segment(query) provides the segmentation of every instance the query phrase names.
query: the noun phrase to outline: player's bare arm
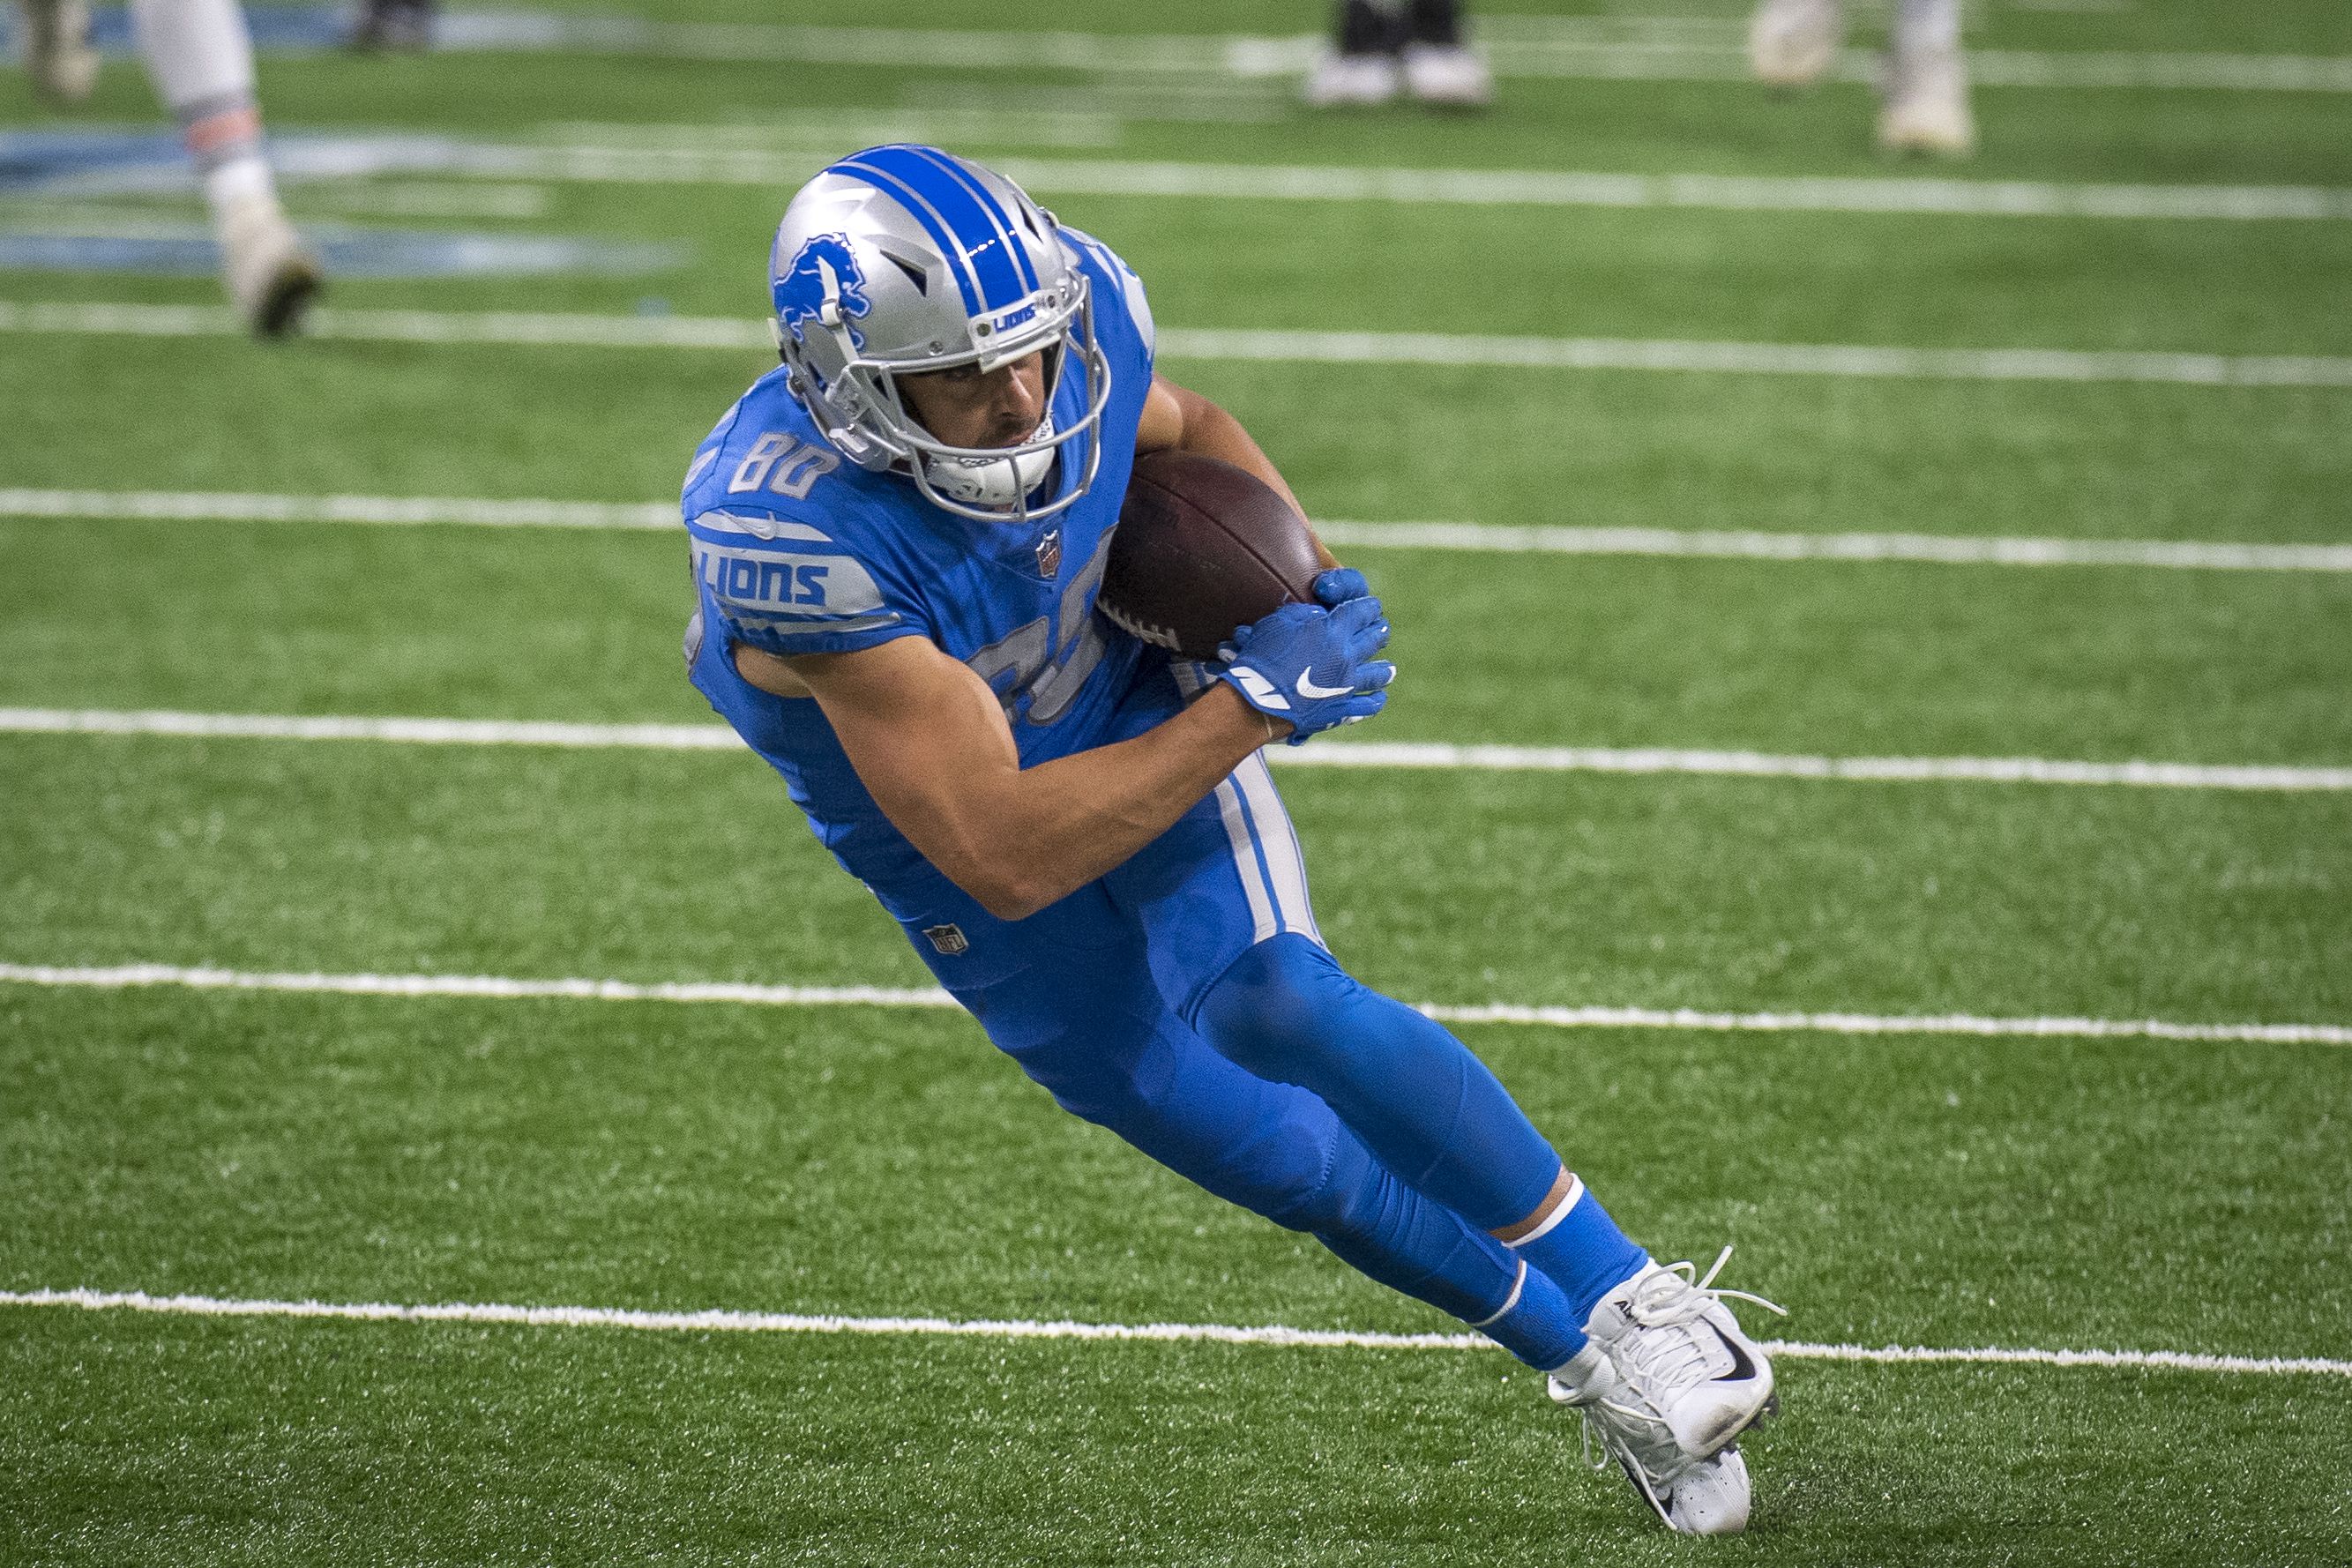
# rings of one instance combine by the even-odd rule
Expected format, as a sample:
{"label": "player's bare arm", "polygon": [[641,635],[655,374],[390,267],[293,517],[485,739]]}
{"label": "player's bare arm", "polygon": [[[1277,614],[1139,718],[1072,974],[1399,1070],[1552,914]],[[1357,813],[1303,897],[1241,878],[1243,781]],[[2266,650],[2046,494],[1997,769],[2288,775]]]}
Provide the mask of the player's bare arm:
{"label": "player's bare arm", "polygon": [[1222,685],[1142,736],[1024,769],[996,694],[969,668],[919,638],[902,638],[860,653],[794,658],[792,669],[814,693],[861,779],[891,821],[933,865],[1000,919],[1022,919],[1109,871],[1156,838],[1267,739],[1274,724]]}
{"label": "player's bare arm", "polygon": [[[779,658],[744,646],[735,652],[739,671],[764,690],[816,699],[862,780],[893,824],[940,870],[1000,918],[1022,919],[1112,869],[1160,834],[1255,749],[1291,733],[1289,723],[1259,712],[1222,683],[1174,718],[1139,737],[1024,769],[995,694],[968,668],[919,639],[904,638],[856,653]],[[910,410],[942,441],[963,447],[1005,447],[1035,428],[1045,401],[1043,355],[1034,354],[988,373],[968,366],[902,379]],[[1262,478],[1297,507],[1277,470],[1237,420],[1209,399],[1156,376],[1139,426],[1139,450],[1181,447],[1229,461]],[[1338,564],[1318,542],[1324,565]]]}

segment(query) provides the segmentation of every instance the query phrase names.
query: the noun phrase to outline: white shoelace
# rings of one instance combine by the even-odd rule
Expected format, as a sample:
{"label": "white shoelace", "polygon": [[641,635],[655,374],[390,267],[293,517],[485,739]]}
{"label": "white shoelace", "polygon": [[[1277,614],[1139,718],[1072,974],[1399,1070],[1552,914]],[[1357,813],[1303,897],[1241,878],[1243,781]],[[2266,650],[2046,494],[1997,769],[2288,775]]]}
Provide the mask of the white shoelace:
{"label": "white shoelace", "polygon": [[[1643,1383],[1671,1387],[1706,1376],[1706,1355],[1687,1327],[1727,1297],[1748,1301],[1783,1317],[1786,1310],[1760,1296],[1713,1284],[1734,1250],[1727,1245],[1704,1277],[1697,1277],[1695,1264],[1687,1260],[1673,1264],[1644,1280],[1628,1302],[1627,1318],[1645,1328],[1680,1328],[1685,1331],[1668,1336],[1642,1336],[1627,1348],[1633,1373]],[[1597,1471],[1605,1471],[1613,1458],[1630,1458],[1662,1493],[1698,1464],[1682,1452],[1662,1414],[1630,1376],[1621,1386],[1642,1403],[1636,1405],[1606,1396],[1571,1405],[1583,1416],[1582,1452],[1585,1462]]]}
{"label": "white shoelace", "polygon": [[1627,1317],[1643,1328],[1681,1330],[1671,1335],[1637,1337],[1624,1347],[1635,1375],[1652,1386],[1675,1390],[1706,1377],[1706,1352],[1689,1327],[1727,1297],[1746,1300],[1783,1317],[1786,1310],[1759,1295],[1713,1285],[1733,1251],[1727,1245],[1704,1277],[1694,1279],[1696,1266],[1686,1260],[1673,1264],[1643,1279],[1627,1304]]}

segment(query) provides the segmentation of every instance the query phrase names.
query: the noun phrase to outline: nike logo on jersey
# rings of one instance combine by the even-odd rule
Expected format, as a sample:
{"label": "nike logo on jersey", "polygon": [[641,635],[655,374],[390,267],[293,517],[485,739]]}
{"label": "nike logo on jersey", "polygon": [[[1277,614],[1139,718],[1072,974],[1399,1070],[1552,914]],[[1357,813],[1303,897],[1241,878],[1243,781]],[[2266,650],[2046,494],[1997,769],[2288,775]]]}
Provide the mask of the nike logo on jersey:
{"label": "nike logo on jersey", "polygon": [[1310,671],[1301,673],[1295,688],[1299,695],[1311,700],[1325,699],[1349,694],[1355,689],[1350,686],[1343,686],[1326,688],[1315,683]]}
{"label": "nike logo on jersey", "polygon": [[1290,709],[1290,703],[1264,675],[1249,666],[1234,666],[1231,673],[1253,704],[1264,710],[1287,712]]}

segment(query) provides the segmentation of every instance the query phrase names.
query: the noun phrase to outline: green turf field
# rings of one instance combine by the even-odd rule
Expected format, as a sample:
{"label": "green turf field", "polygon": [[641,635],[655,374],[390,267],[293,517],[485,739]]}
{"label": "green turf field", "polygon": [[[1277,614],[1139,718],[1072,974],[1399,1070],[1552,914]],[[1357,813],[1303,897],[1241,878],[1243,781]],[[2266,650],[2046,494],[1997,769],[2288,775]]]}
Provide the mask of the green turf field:
{"label": "green turf field", "polygon": [[[1162,368],[1235,411],[1321,519],[1839,535],[2352,547],[2352,89],[1984,86],[1982,155],[1957,168],[1879,163],[1861,84],[1776,101],[1738,81],[1508,76],[1492,115],[1307,117],[1280,79],[1196,71],[664,57],[659,52],[266,58],[263,101],[279,135],[420,133],[583,158],[730,146],[772,159],[775,181],[415,171],[290,184],[297,218],[364,227],[675,243],[679,264],[646,275],[336,279],[336,308],[432,312],[456,342],[244,341],[24,324],[18,306],[214,305],[209,278],[0,269],[0,1563],[1884,1564],[2352,1564],[2352,571],[1741,559],[1364,548],[1404,672],[1393,708],[1351,741],[2305,769],[2326,787],[2263,789],[1388,767],[1283,770],[1327,936],[1363,979],[1415,1004],[1870,1015],[1851,1030],[1465,1024],[1462,1030],[1638,1239],[1785,1303],[1784,1417],[1748,1438],[1756,1521],[1738,1542],[1666,1537],[1516,1365],[1490,1350],[907,1332],[906,1319],[1442,1334],[1456,1327],[1059,1112],[958,1013],[932,1006],[586,1000],[129,986],[98,970],[919,988],[928,973],[741,752],[78,733],[58,711],[707,724],[676,662],[689,594],[682,542],[661,531],[42,516],[65,492],[656,502],[762,357],[748,349],[502,343],[483,312],[751,321],[789,176],[913,116],[963,114],[963,152],[1050,165],[1498,171],[1861,181],[2011,182],[2022,192],[2311,187],[2334,217],[2106,216],[1343,199],[1039,193],[1138,266],[1164,333],[1242,330],[2077,353],[2066,378],[1350,363],[1170,353]],[[2352,14],[2336,0],[1988,0],[1969,35],[1998,69],[2241,56],[2352,73]],[[1305,33],[1318,4],[815,6],[633,0],[654,22],[1050,30],[1093,38]],[[1738,41],[1737,0],[1519,1],[1500,43]],[[0,234],[197,222],[193,195],[33,191],[0,154]],[[88,109],[57,115],[0,71],[0,134],[151,124],[145,80],[117,60]],[[2116,379],[2123,353],[2337,365],[2303,386]],[[291,1316],[301,1302],[587,1309],[568,1324]],[[837,1315],[874,1332],[615,1326],[599,1312]],[[2319,1026],[2306,1040],[2088,1032],[2142,1024]],[[72,1290],[194,1298],[174,1315],[25,1300]],[[1888,1026],[1950,1014],[2057,1032],[1990,1035]],[[2025,1359],[1863,1360],[1890,1345]]]}

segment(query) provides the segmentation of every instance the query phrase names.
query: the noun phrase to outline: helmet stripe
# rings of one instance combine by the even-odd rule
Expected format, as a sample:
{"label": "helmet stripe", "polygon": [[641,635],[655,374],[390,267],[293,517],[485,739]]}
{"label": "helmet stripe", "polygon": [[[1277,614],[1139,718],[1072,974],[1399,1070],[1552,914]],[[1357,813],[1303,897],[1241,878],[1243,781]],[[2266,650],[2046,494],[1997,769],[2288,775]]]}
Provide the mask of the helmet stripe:
{"label": "helmet stripe", "polygon": [[854,157],[830,166],[826,173],[850,174],[877,187],[918,219],[948,262],[951,275],[955,279],[968,315],[979,315],[983,309],[967,251],[947,227],[940,214],[920,196],[891,175]]}
{"label": "helmet stripe", "polygon": [[1034,290],[1024,287],[1013,253],[1016,248],[1010,234],[1002,229],[963,182],[910,146],[892,145],[871,149],[854,156],[848,163],[861,173],[869,171],[890,178],[919,198],[953,235],[981,297],[974,311],[1007,310]]}
{"label": "helmet stripe", "polygon": [[1034,293],[1040,283],[1011,216],[994,195],[960,161],[934,148],[910,144],[908,150],[940,167],[971,192],[991,216],[998,232],[1005,238],[1007,248],[1018,268],[1026,290]]}

